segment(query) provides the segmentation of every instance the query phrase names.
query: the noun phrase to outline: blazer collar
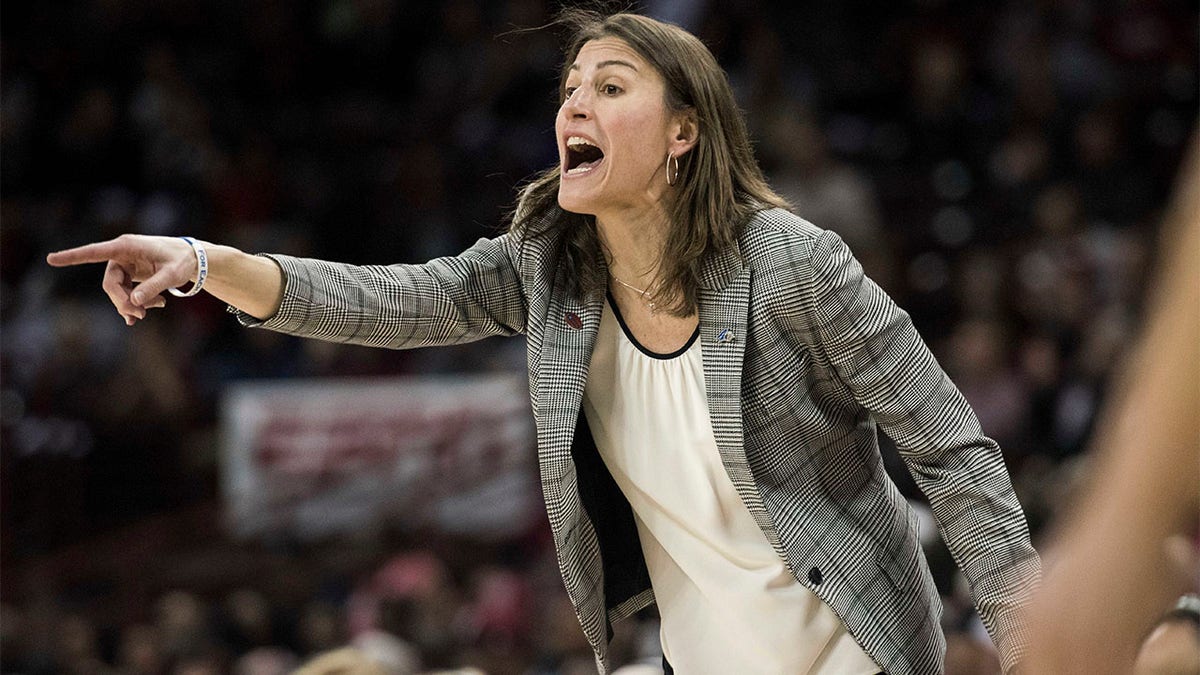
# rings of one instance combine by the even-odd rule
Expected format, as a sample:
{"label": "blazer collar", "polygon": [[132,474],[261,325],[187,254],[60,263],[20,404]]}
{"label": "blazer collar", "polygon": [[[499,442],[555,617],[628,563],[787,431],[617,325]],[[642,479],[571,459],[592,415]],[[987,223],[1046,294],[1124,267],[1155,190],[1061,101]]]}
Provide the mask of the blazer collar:
{"label": "blazer collar", "polygon": [[735,244],[734,246],[711,252],[705,256],[701,264],[700,273],[700,288],[707,290],[720,291],[726,287],[728,283],[740,275],[744,267],[740,247]]}

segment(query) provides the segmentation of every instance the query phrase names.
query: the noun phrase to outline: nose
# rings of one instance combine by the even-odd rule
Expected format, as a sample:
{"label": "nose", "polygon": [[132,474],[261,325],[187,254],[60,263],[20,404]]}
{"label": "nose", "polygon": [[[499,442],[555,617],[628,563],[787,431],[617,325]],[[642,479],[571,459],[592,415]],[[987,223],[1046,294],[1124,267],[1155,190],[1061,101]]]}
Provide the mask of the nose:
{"label": "nose", "polygon": [[567,118],[576,119],[587,119],[590,115],[591,102],[586,95],[582,87],[575,90],[570,97],[565,100],[562,106],[562,112]]}

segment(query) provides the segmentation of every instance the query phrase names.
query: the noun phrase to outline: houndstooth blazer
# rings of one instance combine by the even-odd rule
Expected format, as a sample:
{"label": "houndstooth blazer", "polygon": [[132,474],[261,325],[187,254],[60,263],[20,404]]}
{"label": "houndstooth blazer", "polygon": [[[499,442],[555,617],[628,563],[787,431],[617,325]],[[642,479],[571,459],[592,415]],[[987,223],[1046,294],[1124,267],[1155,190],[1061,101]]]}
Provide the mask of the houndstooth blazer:
{"label": "houndstooth blazer", "polygon": [[[1008,669],[1021,658],[1025,638],[1018,614],[1039,583],[1040,563],[997,445],[983,434],[975,415],[919,337],[908,316],[867,276],[838,236],[776,208],[756,214],[739,239],[739,250],[724,251],[704,262],[698,307],[705,380],[713,430],[726,472],[763,533],[799,581],[833,608],[868,655],[891,675],[941,673],[946,643],[940,628],[941,604],[919,544],[914,514],[886,474],[877,446],[876,426],[891,436],[930,503],[943,536],[971,587],[978,610]],[[523,238],[507,234],[478,242],[462,254],[418,265],[354,266],[274,255],[286,278],[279,312],[267,322],[241,315],[242,322],[302,336],[392,348],[455,344],[492,336],[526,334],[530,399],[536,423],[541,481],[562,577],[602,674],[607,672],[611,624],[654,601],[631,510],[599,459],[580,409],[604,297],[574,298],[562,290],[561,241],[551,236]]]}

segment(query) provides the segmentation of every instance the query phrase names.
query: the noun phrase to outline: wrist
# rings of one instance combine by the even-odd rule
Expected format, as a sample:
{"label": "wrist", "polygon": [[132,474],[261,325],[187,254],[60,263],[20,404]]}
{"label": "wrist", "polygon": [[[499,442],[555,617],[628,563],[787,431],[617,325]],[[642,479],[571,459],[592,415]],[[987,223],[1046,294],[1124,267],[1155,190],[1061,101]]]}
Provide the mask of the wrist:
{"label": "wrist", "polygon": [[209,257],[204,243],[191,237],[181,237],[191,248],[196,261],[195,269],[190,278],[192,285],[187,291],[181,291],[177,288],[168,288],[169,292],[176,297],[189,297],[195,295],[201,291],[208,276],[209,264]]}

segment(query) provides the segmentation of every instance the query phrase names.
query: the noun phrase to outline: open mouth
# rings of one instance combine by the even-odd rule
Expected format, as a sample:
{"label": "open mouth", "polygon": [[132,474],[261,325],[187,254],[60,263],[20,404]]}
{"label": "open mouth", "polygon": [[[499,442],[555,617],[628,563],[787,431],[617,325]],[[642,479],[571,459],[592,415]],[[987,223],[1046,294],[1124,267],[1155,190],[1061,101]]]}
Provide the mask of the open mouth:
{"label": "open mouth", "polygon": [[567,139],[567,154],[566,175],[575,175],[585,173],[593,169],[602,162],[604,154],[600,149],[581,137],[573,136]]}

